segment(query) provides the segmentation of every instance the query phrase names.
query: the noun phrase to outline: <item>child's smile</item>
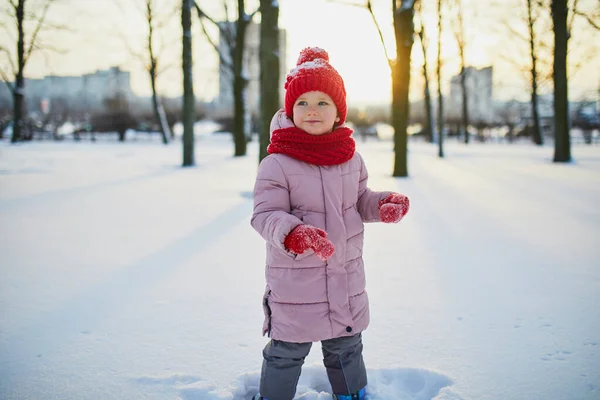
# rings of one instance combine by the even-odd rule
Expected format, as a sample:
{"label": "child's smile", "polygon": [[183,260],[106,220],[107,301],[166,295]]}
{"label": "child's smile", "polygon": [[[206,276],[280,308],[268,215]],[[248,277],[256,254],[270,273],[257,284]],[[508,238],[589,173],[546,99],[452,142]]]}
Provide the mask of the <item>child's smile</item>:
{"label": "child's smile", "polygon": [[293,108],[293,119],[295,126],[312,135],[321,135],[332,131],[335,123],[340,120],[337,114],[337,109],[333,101],[329,95],[319,91],[313,91],[305,93],[298,97]]}

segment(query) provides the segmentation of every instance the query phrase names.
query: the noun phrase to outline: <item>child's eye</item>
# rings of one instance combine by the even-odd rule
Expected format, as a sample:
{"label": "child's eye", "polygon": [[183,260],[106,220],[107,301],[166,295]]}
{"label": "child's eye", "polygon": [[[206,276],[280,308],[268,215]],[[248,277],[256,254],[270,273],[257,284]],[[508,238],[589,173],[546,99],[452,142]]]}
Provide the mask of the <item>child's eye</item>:
{"label": "child's eye", "polygon": [[324,106],[329,104],[325,101],[321,101],[320,100],[319,105]]}
{"label": "child's eye", "polygon": [[297,103],[297,105],[302,106],[308,105],[307,104],[307,102],[305,101],[300,101]]}

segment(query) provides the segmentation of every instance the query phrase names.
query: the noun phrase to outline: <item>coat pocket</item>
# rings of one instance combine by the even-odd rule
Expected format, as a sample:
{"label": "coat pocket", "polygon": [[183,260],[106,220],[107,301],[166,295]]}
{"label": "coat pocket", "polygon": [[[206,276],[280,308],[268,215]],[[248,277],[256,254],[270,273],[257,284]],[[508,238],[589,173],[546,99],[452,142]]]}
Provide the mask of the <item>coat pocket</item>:
{"label": "coat pocket", "polygon": [[298,261],[308,257],[315,254],[313,250],[309,248],[305,252],[301,254],[297,254],[292,252],[288,250],[283,250],[285,255],[292,261]]}
{"label": "coat pocket", "polygon": [[265,336],[266,334],[269,338],[270,337],[271,329],[271,309],[269,305],[269,297],[271,293],[271,289],[270,291],[268,288],[263,297],[263,309],[265,317],[265,319],[263,325],[262,335]]}

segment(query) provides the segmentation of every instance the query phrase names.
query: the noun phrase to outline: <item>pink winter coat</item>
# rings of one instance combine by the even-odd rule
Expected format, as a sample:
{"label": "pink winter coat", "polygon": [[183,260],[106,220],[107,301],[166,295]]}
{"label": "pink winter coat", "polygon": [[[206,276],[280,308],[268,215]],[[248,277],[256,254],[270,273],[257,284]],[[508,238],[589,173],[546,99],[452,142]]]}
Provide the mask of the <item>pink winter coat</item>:
{"label": "pink winter coat", "polygon": [[[380,221],[378,203],[392,192],[373,192],[367,186],[368,173],[360,153],[355,153],[352,159],[340,165],[328,166],[311,165],[282,154],[270,154],[260,164],[254,190],[254,212],[250,223],[266,241],[266,279],[267,285],[263,301],[265,312],[263,335],[268,333],[271,338],[291,342],[312,342],[344,336],[351,336],[367,328],[369,321],[369,307],[367,294],[365,290],[365,274],[362,256],[364,223]],[[285,236],[299,224],[308,224],[325,230],[336,251],[327,261],[323,261],[310,250],[298,256],[290,252],[284,246]]]}

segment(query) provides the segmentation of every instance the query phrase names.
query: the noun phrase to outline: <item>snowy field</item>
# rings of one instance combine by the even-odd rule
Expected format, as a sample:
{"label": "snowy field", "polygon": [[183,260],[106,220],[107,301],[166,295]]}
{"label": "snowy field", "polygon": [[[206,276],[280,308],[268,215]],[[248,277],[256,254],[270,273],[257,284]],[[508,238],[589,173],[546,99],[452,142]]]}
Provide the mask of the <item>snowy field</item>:
{"label": "snowy field", "polygon": [[[0,400],[52,399],[101,400],[236,400],[249,399],[257,390],[263,348],[261,296],[264,288],[264,242],[251,228],[252,192],[257,165],[257,143],[251,143],[248,157],[234,159],[228,135],[212,135],[197,141],[197,168],[181,169],[181,143],[162,146],[157,140],[129,142],[36,142],[19,145],[0,143]],[[600,146],[574,146],[574,164],[552,165],[552,148],[527,145],[472,144],[468,147],[448,142],[444,161],[437,158],[435,145],[410,143],[410,179],[393,179],[391,142],[357,143],[370,169],[370,187],[404,192],[411,198],[411,211],[400,225],[368,224],[365,242],[366,281],[371,301],[371,324],[364,337],[370,400],[517,400],[600,400]],[[314,346],[305,366],[296,399],[331,399],[318,345]]]}

